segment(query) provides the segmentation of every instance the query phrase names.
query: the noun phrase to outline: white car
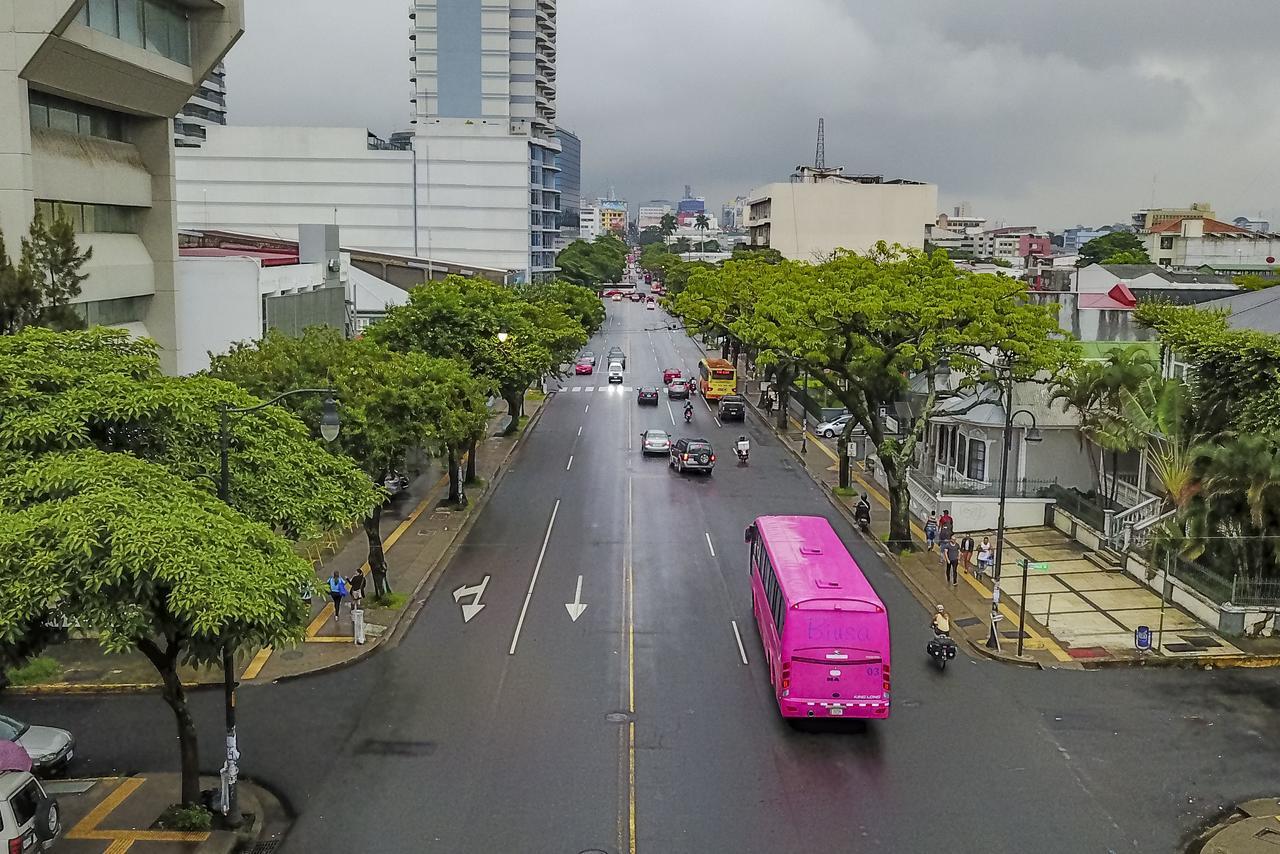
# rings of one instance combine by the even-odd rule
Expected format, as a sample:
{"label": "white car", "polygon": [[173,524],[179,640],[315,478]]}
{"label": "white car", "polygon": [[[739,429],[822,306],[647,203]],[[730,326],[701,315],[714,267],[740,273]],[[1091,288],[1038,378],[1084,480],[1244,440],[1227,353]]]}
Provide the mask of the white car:
{"label": "white car", "polygon": [[31,759],[34,772],[43,776],[50,776],[64,771],[74,755],[75,742],[71,733],[63,729],[29,724],[0,714],[0,740],[15,742],[23,748]]}
{"label": "white car", "polygon": [[668,455],[671,447],[671,440],[669,434],[662,430],[652,429],[641,433],[642,443],[642,455],[657,454]]}
{"label": "white car", "polygon": [[40,783],[30,772],[13,770],[0,771],[0,851],[27,853],[50,849],[62,829],[60,809],[56,801],[47,796]]}
{"label": "white car", "polygon": [[843,433],[852,415],[847,413],[832,420],[820,423],[813,429],[815,433],[826,438],[833,438]]}
{"label": "white car", "polygon": [[613,361],[609,363],[608,372],[608,381],[610,384],[623,382],[623,368],[621,362]]}

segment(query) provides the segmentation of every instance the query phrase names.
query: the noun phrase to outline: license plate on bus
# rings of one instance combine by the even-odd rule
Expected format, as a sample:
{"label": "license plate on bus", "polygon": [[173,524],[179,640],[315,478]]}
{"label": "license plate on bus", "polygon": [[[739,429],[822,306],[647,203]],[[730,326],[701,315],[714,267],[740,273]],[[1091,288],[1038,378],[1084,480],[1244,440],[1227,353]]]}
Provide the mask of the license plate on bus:
{"label": "license plate on bus", "polygon": [[843,716],[844,708],[840,706],[833,706],[828,709],[831,716]]}

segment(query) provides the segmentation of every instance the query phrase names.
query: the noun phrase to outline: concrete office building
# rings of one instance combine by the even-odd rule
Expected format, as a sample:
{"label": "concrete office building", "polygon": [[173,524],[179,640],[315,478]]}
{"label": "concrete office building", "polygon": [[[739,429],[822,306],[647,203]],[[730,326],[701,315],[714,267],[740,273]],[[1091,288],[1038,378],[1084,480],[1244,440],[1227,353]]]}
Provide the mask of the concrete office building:
{"label": "concrete office building", "polygon": [[557,159],[560,170],[556,179],[560,197],[559,242],[557,248],[578,238],[580,230],[580,211],[582,206],[581,185],[581,141],[577,135],[563,128],[557,128],[557,136],[561,144],[561,151]]}
{"label": "concrete office building", "polygon": [[167,0],[0,0],[0,125],[0,227],[14,248],[40,204],[45,211],[72,219],[80,246],[94,250],[76,308],[89,323],[122,327],[157,340],[165,370],[176,370],[181,345],[177,328],[175,196],[173,118],[243,32],[243,0],[206,0],[198,4]]}
{"label": "concrete office building", "polygon": [[227,120],[225,66],[220,62],[184,106],[181,113],[174,118],[175,144],[179,147],[199,147],[206,138],[206,129],[211,125],[226,126]]}
{"label": "concrete office building", "polygon": [[557,157],[562,147],[556,135],[556,0],[416,0],[411,8],[411,84],[418,166],[419,227],[431,231],[432,252],[460,261],[519,270],[529,279],[553,278],[560,206]]}
{"label": "concrete office building", "polygon": [[937,185],[905,180],[885,180],[880,176],[845,176],[830,168],[815,176],[810,167],[801,167],[792,182],[768,184],[749,195],[746,224],[752,246],[769,246],[791,260],[814,261],[824,259],[837,249],[865,252],[879,241],[922,249],[927,226],[935,221],[937,209]]}

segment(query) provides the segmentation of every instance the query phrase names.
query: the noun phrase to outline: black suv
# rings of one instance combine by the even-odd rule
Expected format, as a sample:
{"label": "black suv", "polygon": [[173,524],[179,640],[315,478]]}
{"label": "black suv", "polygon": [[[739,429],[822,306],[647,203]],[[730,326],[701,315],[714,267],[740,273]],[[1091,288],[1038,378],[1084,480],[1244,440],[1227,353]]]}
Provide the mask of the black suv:
{"label": "black suv", "polygon": [[615,346],[610,349],[606,360],[606,364],[610,362],[616,361],[620,362],[623,368],[626,369],[626,358],[622,348]]}
{"label": "black suv", "polygon": [[721,397],[718,407],[718,416],[721,421],[735,420],[740,421],[745,421],[746,413],[746,400],[740,395],[733,394]]}
{"label": "black suv", "polygon": [[670,453],[669,466],[674,468],[681,473],[688,471],[702,471],[710,473],[713,469],[716,458],[711,444],[708,440],[701,438],[682,438],[672,444]]}

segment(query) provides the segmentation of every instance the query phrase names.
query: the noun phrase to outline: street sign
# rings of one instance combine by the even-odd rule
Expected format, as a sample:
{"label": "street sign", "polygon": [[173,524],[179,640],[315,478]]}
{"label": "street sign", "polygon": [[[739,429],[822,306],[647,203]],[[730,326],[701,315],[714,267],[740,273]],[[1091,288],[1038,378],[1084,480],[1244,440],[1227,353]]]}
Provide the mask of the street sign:
{"label": "street sign", "polygon": [[1139,625],[1135,631],[1134,639],[1135,647],[1138,651],[1149,651],[1152,647],[1152,632],[1149,626]]}
{"label": "street sign", "polygon": [[1029,569],[1036,571],[1045,571],[1049,570],[1050,566],[1048,562],[1031,562],[1029,565]]}

